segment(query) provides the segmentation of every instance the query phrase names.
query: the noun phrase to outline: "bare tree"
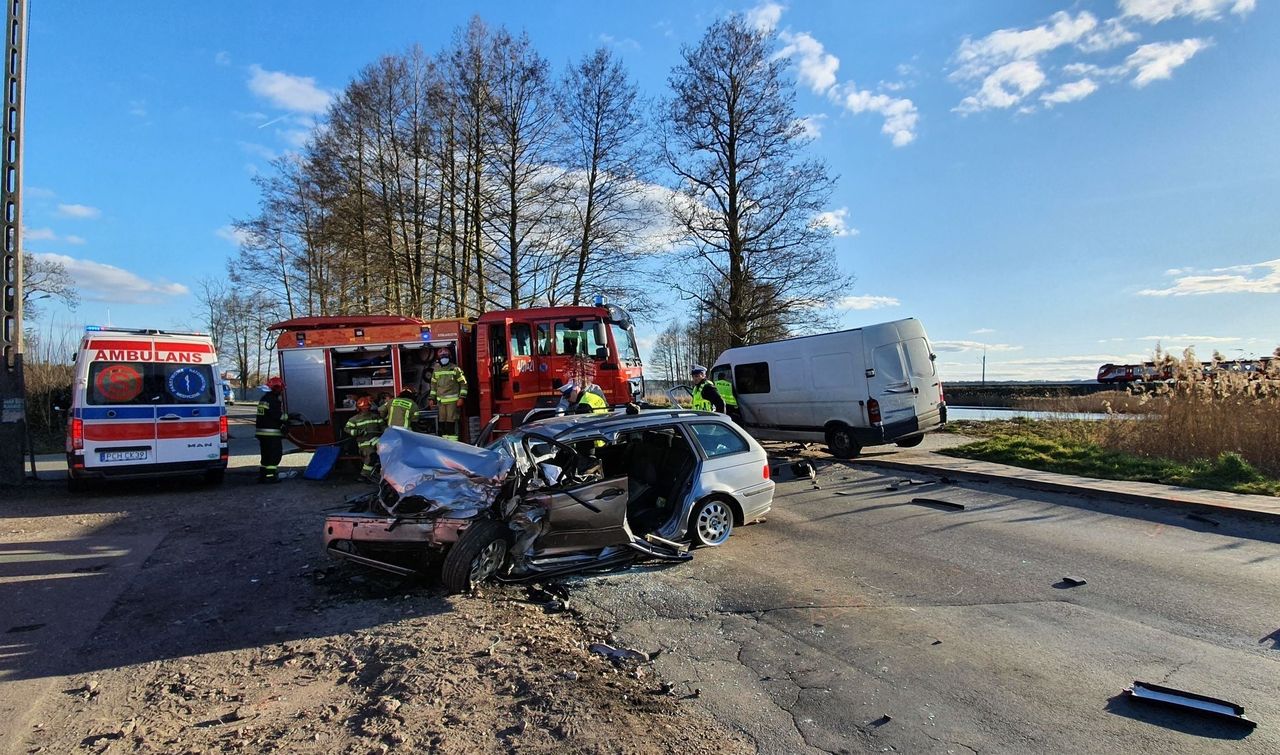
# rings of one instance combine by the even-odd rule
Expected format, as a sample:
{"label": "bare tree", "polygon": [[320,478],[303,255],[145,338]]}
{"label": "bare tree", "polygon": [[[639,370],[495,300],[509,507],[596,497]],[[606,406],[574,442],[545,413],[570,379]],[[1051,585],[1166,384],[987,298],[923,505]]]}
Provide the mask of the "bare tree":
{"label": "bare tree", "polygon": [[502,265],[507,306],[514,308],[528,304],[542,293],[537,285],[538,274],[543,272],[549,250],[556,245],[553,219],[562,185],[562,177],[553,162],[558,135],[558,124],[546,60],[537,54],[526,34],[515,37],[503,28],[494,35],[491,86],[491,124],[487,168],[492,180],[488,224],[489,238],[495,246],[495,264]]}
{"label": "bare tree", "polygon": [[643,119],[637,87],[627,75],[621,61],[603,46],[566,70],[560,86],[558,106],[566,134],[564,162],[569,171],[567,203],[571,228],[570,275],[566,276],[564,300],[575,305],[583,304],[591,290],[624,301],[634,310],[645,310],[651,300],[641,274],[644,258],[655,250],[644,248],[646,230],[654,224],[661,208],[653,197],[650,180],[654,158]]}
{"label": "bare tree", "polygon": [[713,23],[696,46],[682,50],[683,59],[668,78],[672,95],[663,108],[665,162],[678,178],[679,200],[671,203],[672,216],[697,264],[672,277],[672,286],[724,322],[731,347],[760,341],[766,329],[807,325],[848,286],[850,280],[839,272],[831,256],[830,230],[814,221],[827,201],[833,184],[823,163],[801,157],[805,140],[794,110],[794,85],[787,75],[789,60],[772,55],[774,33],[757,30],[737,15]]}
{"label": "bare tree", "polygon": [[60,301],[70,309],[76,309],[80,300],[78,291],[75,286],[75,282],[62,263],[48,257],[37,257],[31,254],[24,254],[22,262],[23,293],[22,298],[23,310],[26,318],[33,320],[39,317],[41,307],[35,302],[51,298]]}

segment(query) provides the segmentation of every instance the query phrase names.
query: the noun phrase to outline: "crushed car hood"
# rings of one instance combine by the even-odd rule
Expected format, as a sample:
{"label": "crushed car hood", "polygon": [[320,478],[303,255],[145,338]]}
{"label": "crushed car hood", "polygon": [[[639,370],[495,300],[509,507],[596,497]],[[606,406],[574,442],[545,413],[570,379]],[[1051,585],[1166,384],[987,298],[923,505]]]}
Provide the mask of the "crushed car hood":
{"label": "crushed car hood", "polygon": [[513,458],[497,452],[392,426],[384,432],[378,444],[378,452],[382,467],[382,478],[403,499],[411,497],[423,499],[428,506],[421,513],[440,514],[464,518],[475,515],[493,504],[515,462]]}

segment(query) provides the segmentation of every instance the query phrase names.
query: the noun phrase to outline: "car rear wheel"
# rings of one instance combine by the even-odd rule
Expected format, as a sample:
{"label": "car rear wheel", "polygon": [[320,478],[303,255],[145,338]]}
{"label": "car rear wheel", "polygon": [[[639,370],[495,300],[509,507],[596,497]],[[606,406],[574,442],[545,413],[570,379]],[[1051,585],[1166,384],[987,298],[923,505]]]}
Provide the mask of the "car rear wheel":
{"label": "car rear wheel", "polygon": [[902,448],[912,448],[920,445],[924,439],[924,435],[922,434],[897,440],[896,445]]}
{"label": "car rear wheel", "polygon": [[851,429],[845,425],[835,425],[828,429],[826,435],[826,442],[830,453],[837,458],[844,459],[854,458],[860,454],[861,447],[854,439]]}
{"label": "car rear wheel", "polygon": [[730,537],[734,524],[734,516],[732,508],[726,502],[716,499],[708,499],[697,505],[691,515],[690,533],[694,543],[699,546],[711,547],[721,545]]}
{"label": "car rear wheel", "polygon": [[441,581],[446,590],[451,593],[466,592],[495,575],[505,563],[511,533],[505,524],[486,519],[473,522],[445,557],[441,572]]}

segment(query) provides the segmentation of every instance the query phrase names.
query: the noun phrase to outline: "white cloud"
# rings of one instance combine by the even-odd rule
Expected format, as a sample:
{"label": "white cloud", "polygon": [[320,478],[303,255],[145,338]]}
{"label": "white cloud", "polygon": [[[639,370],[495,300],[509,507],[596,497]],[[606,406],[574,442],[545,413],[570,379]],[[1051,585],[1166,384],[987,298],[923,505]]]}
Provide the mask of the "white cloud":
{"label": "white cloud", "polygon": [[847,226],[848,207],[843,207],[836,210],[827,211],[820,213],[813,219],[812,224],[816,227],[827,227],[835,237],[847,237],[859,235],[858,229]]}
{"label": "white cloud", "polygon": [[282,109],[298,112],[316,114],[323,113],[327,108],[332,98],[331,94],[317,86],[314,78],[267,70],[256,64],[249,66],[250,76],[248,85],[251,92]]}
{"label": "white cloud", "polygon": [[228,225],[219,228],[215,231],[215,235],[239,247],[253,246],[257,239],[251,232]]}
{"label": "white cloud", "polygon": [[101,216],[101,210],[94,207],[81,204],[58,204],[57,209],[60,216],[79,219],[95,219]]}
{"label": "white cloud", "polygon": [[1086,97],[1098,90],[1098,85],[1088,77],[1080,80],[1063,84],[1051,92],[1042,95],[1040,99],[1049,106],[1077,101]]}
{"label": "white cloud", "polygon": [[952,75],[953,79],[971,80],[985,77],[989,72],[1016,61],[1034,60],[1045,53],[1062,46],[1078,42],[1097,27],[1098,21],[1093,14],[1083,10],[1075,16],[1060,10],[1051,16],[1047,23],[1028,29],[1000,29],[977,40],[965,38],[953,58],[957,66]]}
{"label": "white cloud", "polygon": [[232,61],[230,54],[226,51],[218,51],[214,57],[215,64],[221,66],[229,66]]}
{"label": "white cloud", "polygon": [[996,332],[995,329],[989,328],[979,328],[969,332],[974,335],[979,335],[988,334]]}
{"label": "white cloud", "polygon": [[598,39],[601,44],[619,49],[629,49],[635,51],[641,50],[641,45],[635,40],[629,37],[617,38],[611,35],[604,33],[598,34]]}
{"label": "white cloud", "polygon": [[993,352],[1009,352],[1022,350],[1022,346],[998,343],[994,344],[968,340],[941,340],[932,342],[933,350],[940,352],[982,351]]}
{"label": "white cloud", "polygon": [[786,45],[777,53],[777,57],[794,58],[796,63],[799,80],[810,87],[816,94],[824,94],[837,84],[837,73],[840,63],[837,57],[825,51],[824,45],[807,32],[794,33],[784,30],[779,36]]}
{"label": "white cloud", "polygon": [[112,265],[58,254],[34,253],[35,257],[60,264],[75,281],[82,297],[88,300],[115,303],[157,303],[168,297],[187,295],[191,292],[182,284],[147,279],[137,274]]}
{"label": "white cloud", "polygon": [[1184,343],[1188,344],[1197,343],[1203,344],[1224,343],[1231,343],[1241,341],[1240,337],[1205,336],[1197,335],[1160,336],[1155,335],[1151,336],[1143,336],[1137,340],[1158,342],[1166,344],[1175,343],[1181,344]]}
{"label": "white cloud", "polygon": [[74,234],[65,236],[62,240],[66,243],[74,245],[82,245],[86,243],[86,240],[80,236]]}
{"label": "white cloud", "polygon": [[238,141],[236,143],[243,152],[268,161],[273,160],[277,157],[276,152],[268,147],[254,142]]}
{"label": "white cloud", "polygon": [[1122,20],[1117,18],[1113,18],[1106,21],[1100,26],[1086,35],[1075,45],[1081,50],[1087,53],[1095,53],[1108,51],[1139,40],[1139,35],[1128,28]]}
{"label": "white cloud", "polygon": [[30,186],[25,186],[23,190],[24,194],[27,199],[50,199],[56,197],[56,191],[42,187]]}
{"label": "white cloud", "polygon": [[1004,65],[985,77],[979,90],[974,94],[963,99],[955,111],[965,115],[989,109],[1006,109],[1017,104],[1044,84],[1047,78],[1036,62],[1029,60],[1019,60]]}
{"label": "white cloud", "polygon": [[1170,271],[1175,279],[1170,287],[1159,289],[1145,289],[1138,291],[1138,295],[1149,296],[1178,296],[1237,293],[1260,293],[1269,294],[1280,293],[1280,258],[1271,261],[1213,269],[1205,273],[1187,274],[1188,270]]}
{"label": "white cloud", "polygon": [[29,228],[24,228],[22,236],[24,241],[38,241],[55,240],[58,238],[56,233],[50,228]]}
{"label": "white cloud", "polygon": [[277,131],[277,135],[287,144],[295,149],[300,149],[305,146],[312,136],[312,131],[304,129],[286,129]]}
{"label": "white cloud", "polygon": [[786,7],[776,2],[763,2],[747,11],[745,16],[747,23],[757,30],[768,32],[776,28]]}
{"label": "white cloud", "polygon": [[823,122],[829,117],[825,114],[812,114],[803,117],[797,120],[797,124],[801,127],[803,136],[810,139],[819,139],[822,134]]}
{"label": "white cloud", "polygon": [[131,100],[129,103],[129,113],[135,117],[144,118],[148,115],[147,105],[145,100]]}
{"label": "white cloud", "polygon": [[1137,72],[1132,81],[1134,86],[1142,88],[1153,81],[1171,78],[1173,71],[1187,62],[1196,54],[1210,46],[1212,40],[1191,38],[1176,42],[1165,42],[1142,45],[1129,55],[1125,62],[1126,70]]}
{"label": "white cloud", "polygon": [[895,98],[882,93],[874,93],[868,90],[859,90],[852,82],[836,95],[848,111],[855,114],[866,112],[872,112],[882,115],[885,119],[881,129],[882,134],[890,136],[895,147],[903,147],[915,140],[919,116],[918,111],[912,100],[904,98]]}
{"label": "white cloud", "polygon": [[1225,11],[1242,17],[1256,8],[1256,0],[1119,0],[1119,8],[1123,16],[1136,18],[1149,23],[1158,23],[1177,17],[1188,16],[1198,21],[1213,20],[1219,19]]}
{"label": "white cloud", "polygon": [[896,297],[864,295],[862,296],[849,296],[841,298],[835,305],[837,309],[852,310],[869,310],[901,306],[899,301]]}

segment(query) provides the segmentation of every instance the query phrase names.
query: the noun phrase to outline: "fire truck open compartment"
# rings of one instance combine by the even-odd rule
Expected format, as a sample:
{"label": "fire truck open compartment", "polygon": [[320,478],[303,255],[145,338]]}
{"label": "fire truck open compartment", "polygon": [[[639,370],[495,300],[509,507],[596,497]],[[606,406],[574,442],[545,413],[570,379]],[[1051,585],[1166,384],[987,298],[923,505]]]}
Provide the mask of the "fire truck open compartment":
{"label": "fire truck open compartment", "polygon": [[[554,406],[560,397],[558,390],[567,380],[596,382],[612,405],[626,404],[643,394],[642,367],[630,318],[620,307],[602,304],[595,306],[563,306],[489,312],[473,320],[423,320],[399,316],[338,316],[297,318],[273,325],[285,387],[285,409],[303,422],[291,428],[288,437],[303,448],[338,442],[358,396],[395,395],[405,387],[415,388],[423,410],[429,389],[429,369],[437,349],[445,347],[467,376],[468,394],[462,408],[461,437],[471,441],[496,414],[499,435],[520,425],[532,409]],[[418,430],[433,431],[435,411],[423,411]]]}

